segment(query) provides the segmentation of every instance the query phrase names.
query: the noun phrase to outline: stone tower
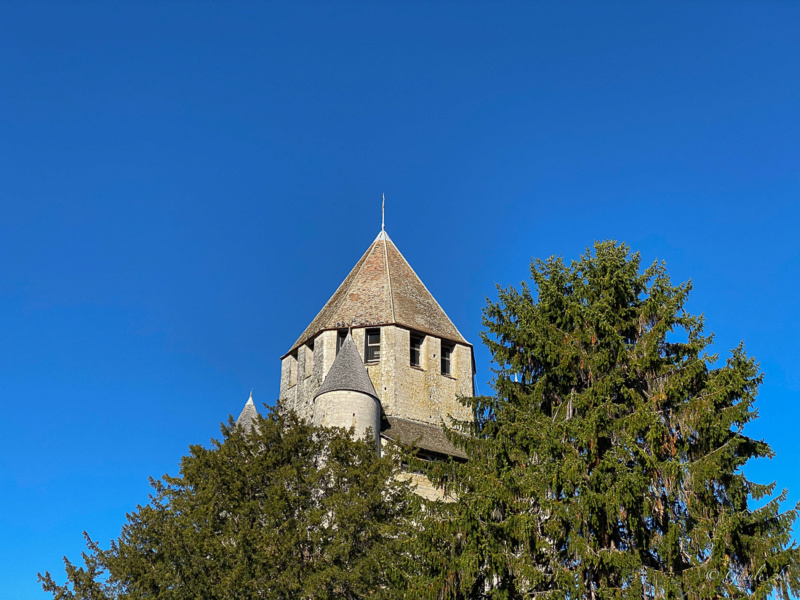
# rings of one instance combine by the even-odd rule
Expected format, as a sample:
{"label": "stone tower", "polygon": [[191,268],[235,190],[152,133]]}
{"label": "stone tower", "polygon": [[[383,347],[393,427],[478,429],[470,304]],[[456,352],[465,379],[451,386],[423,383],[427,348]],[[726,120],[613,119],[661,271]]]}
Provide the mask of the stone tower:
{"label": "stone tower", "polygon": [[[283,357],[279,401],[283,408],[294,410],[301,417],[320,424],[340,424],[364,432],[378,420],[380,437],[413,444],[432,458],[451,456],[463,458],[463,454],[449,443],[440,427],[454,419],[470,419],[470,411],[458,402],[459,396],[473,396],[474,365],[472,348],[447,316],[385,232],[381,232],[325,305]],[[341,385],[343,380],[360,381],[356,390],[352,384]]]}

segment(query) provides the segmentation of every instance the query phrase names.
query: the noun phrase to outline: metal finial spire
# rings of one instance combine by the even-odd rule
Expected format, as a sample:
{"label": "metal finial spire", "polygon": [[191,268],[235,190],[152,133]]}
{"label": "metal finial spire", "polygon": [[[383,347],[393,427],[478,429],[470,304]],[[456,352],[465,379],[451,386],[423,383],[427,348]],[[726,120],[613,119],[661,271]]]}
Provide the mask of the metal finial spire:
{"label": "metal finial spire", "polygon": [[381,230],[385,232],[385,193],[381,195],[383,199],[382,202],[382,225]]}

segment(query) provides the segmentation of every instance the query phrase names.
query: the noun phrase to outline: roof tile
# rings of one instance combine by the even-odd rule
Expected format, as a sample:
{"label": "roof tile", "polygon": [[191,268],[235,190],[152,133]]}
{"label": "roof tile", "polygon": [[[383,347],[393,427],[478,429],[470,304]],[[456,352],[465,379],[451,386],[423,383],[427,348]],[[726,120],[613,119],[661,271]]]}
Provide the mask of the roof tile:
{"label": "roof tile", "polygon": [[382,436],[399,443],[412,446],[421,449],[465,460],[467,456],[463,450],[455,446],[447,437],[444,431],[438,427],[395,417],[387,417],[389,427],[381,431]]}
{"label": "roof tile", "polygon": [[385,232],[381,232],[325,305],[293,345],[289,353],[324,330],[355,326],[396,324],[449,340],[469,345]]}

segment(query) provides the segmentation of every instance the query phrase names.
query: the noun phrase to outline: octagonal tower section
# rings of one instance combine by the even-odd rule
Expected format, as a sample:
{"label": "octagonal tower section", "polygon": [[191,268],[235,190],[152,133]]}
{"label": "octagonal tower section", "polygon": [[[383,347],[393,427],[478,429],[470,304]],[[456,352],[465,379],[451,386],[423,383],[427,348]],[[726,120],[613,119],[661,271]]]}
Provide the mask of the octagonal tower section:
{"label": "octagonal tower section", "polygon": [[[470,420],[470,412],[457,398],[474,396],[474,363],[472,346],[461,334],[384,231],[382,230],[333,295],[282,359],[280,402],[282,408],[292,410],[310,422],[316,421],[315,400],[349,334],[355,349],[359,354],[380,403],[381,425],[384,436],[406,443],[413,443],[434,457],[461,455],[444,438],[440,428],[454,420]],[[415,440],[405,440],[402,432],[414,432]]]}

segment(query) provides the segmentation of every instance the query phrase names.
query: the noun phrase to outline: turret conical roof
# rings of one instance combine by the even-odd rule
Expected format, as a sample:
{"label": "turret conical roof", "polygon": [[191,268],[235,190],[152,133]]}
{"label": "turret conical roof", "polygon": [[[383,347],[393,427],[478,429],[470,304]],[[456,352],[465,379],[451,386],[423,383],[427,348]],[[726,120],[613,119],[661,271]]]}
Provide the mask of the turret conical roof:
{"label": "turret conical roof", "polygon": [[253,401],[252,391],[251,390],[249,398],[236,421],[236,426],[241,428],[248,433],[251,431],[254,422],[258,416],[258,412]]}
{"label": "turret conical roof", "polygon": [[455,342],[469,345],[385,232],[381,232],[315,318],[293,345],[288,354],[324,330],[337,329],[352,326],[356,327],[395,324]]}
{"label": "turret conical roof", "polygon": [[331,391],[355,391],[369,395],[378,400],[378,395],[370,379],[361,357],[351,335],[348,334],[337,355],[328,373],[314,398]]}

